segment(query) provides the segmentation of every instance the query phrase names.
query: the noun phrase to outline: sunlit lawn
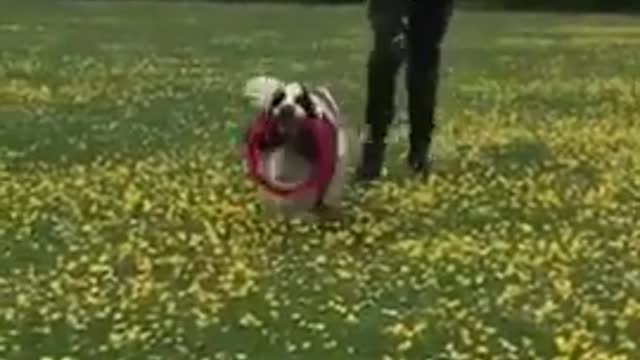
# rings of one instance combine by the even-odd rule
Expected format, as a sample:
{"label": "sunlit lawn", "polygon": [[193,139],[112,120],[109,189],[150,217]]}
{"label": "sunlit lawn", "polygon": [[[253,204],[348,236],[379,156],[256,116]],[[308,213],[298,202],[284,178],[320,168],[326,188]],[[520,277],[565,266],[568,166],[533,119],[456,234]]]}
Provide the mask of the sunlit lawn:
{"label": "sunlit lawn", "polygon": [[360,127],[364,100],[364,69],[368,47],[368,31],[362,7],[241,6],[81,2],[0,5],[0,359],[438,359],[640,359],[640,80],[640,26],[634,18],[459,12],[447,41],[442,85],[436,173],[428,185],[405,179],[401,123],[395,127],[397,143],[387,159],[388,175],[382,184],[366,191],[355,188],[345,201],[342,221],[315,225],[285,221],[264,213],[244,175],[239,155],[239,136],[253,112],[240,96],[244,80],[258,72],[330,85],[354,128]]}

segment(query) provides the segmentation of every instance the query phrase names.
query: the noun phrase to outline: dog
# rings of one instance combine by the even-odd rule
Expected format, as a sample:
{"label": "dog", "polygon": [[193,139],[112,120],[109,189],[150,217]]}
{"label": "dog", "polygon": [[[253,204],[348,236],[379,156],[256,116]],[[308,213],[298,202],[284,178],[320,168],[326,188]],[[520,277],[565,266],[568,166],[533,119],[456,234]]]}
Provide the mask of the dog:
{"label": "dog", "polygon": [[245,95],[252,100],[253,105],[266,115],[268,121],[274,122],[275,134],[262,148],[261,154],[263,167],[260,169],[270,181],[282,188],[295,188],[312,176],[313,169],[320,156],[319,150],[315,145],[315,135],[303,124],[310,119],[326,119],[335,129],[335,158],[332,175],[325,188],[307,192],[304,196],[292,198],[275,195],[266,191],[261,191],[262,198],[268,205],[289,215],[299,215],[303,214],[315,216],[334,212],[339,206],[347,178],[347,169],[353,158],[349,156],[350,148],[349,132],[345,125],[343,116],[331,92],[324,86],[311,87],[301,82],[286,83],[276,78],[267,76],[259,76],[249,79],[245,85]]}

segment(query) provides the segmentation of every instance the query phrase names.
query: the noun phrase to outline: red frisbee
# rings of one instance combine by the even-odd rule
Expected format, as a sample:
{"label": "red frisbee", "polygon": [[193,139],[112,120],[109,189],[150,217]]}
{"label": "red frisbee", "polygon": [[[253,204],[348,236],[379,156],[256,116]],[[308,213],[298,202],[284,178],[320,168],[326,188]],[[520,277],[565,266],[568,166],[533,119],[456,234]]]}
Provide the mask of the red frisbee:
{"label": "red frisbee", "polygon": [[261,112],[247,131],[244,149],[245,160],[248,166],[249,176],[262,188],[273,195],[284,198],[294,198],[305,192],[316,191],[320,200],[334,174],[337,157],[337,130],[330,120],[324,117],[314,118],[307,118],[302,125],[312,134],[318,154],[318,158],[313,165],[311,175],[304,181],[294,187],[284,187],[276,185],[273,180],[266,177],[260,170],[263,164],[260,145],[264,143],[276,131],[274,122],[269,120],[268,116],[265,112]]}

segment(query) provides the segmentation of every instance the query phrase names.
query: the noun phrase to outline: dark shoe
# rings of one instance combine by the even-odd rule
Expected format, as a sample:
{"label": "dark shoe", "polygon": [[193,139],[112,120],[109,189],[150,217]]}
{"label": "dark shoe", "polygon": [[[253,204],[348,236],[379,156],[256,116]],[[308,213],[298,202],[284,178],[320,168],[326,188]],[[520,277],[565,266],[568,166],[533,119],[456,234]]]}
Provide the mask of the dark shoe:
{"label": "dark shoe", "polygon": [[386,147],[384,143],[368,142],[364,142],[362,150],[362,155],[360,164],[356,171],[356,181],[361,182],[366,182],[375,180],[380,177],[384,160],[384,155]]}
{"label": "dark shoe", "polygon": [[424,179],[428,179],[432,171],[433,163],[432,157],[425,153],[415,151],[410,153],[407,159],[408,166],[414,174]]}

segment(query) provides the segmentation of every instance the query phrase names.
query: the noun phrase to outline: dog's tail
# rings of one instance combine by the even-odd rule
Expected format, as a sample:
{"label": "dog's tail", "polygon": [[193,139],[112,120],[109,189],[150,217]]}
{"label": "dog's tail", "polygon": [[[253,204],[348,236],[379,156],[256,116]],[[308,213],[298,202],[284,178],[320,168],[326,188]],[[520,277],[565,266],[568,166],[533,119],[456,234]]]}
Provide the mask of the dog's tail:
{"label": "dog's tail", "polygon": [[257,76],[248,80],[245,85],[244,91],[244,95],[251,100],[251,103],[258,108],[263,108],[267,107],[270,96],[279,88],[283,86],[283,83],[279,80],[273,77],[267,76]]}

